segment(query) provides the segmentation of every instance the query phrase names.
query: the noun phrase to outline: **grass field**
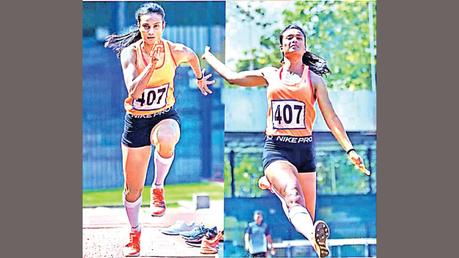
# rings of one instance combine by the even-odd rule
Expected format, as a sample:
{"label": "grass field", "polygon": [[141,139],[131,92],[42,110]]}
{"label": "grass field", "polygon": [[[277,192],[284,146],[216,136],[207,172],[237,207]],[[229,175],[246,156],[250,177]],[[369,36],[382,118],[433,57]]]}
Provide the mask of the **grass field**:
{"label": "grass field", "polygon": [[[165,185],[165,196],[168,207],[178,207],[178,201],[184,200],[185,201],[191,201],[193,194],[202,193],[206,193],[210,196],[211,200],[223,200],[224,193],[223,183],[207,182],[205,183],[179,184],[173,185]],[[95,191],[83,191],[83,207],[106,206],[122,206],[122,202],[121,198],[123,189],[119,187],[118,189],[114,189]],[[148,205],[150,198],[150,187],[146,186],[142,195],[143,205]]]}

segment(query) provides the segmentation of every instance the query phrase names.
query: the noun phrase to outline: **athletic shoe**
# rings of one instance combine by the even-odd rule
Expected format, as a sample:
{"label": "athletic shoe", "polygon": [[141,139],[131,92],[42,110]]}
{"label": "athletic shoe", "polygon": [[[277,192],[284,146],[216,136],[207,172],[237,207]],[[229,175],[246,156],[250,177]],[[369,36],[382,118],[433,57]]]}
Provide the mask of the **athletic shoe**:
{"label": "athletic shoe", "polygon": [[126,257],[136,257],[140,255],[140,239],[141,231],[131,231],[130,234],[130,239],[129,243],[124,246],[123,251],[123,255]]}
{"label": "athletic shoe", "polygon": [[259,178],[258,183],[258,187],[262,190],[268,190],[272,192],[273,192],[272,187],[272,186],[266,177],[267,176],[263,176]]}
{"label": "athletic shoe", "polygon": [[205,226],[201,226],[193,233],[195,234],[186,234],[184,233],[179,235],[182,235],[183,239],[188,240],[193,240],[200,239],[204,236],[212,238],[218,233],[217,228],[218,227],[209,228],[203,227]]}
{"label": "athletic shoe", "polygon": [[205,248],[209,247],[214,248],[218,248],[219,241],[223,239],[223,231],[221,231],[214,237],[209,239],[205,237],[205,238],[202,239],[201,248]]}
{"label": "athletic shoe", "polygon": [[192,229],[193,230],[183,232],[179,234],[184,238],[193,238],[198,236],[199,235],[204,235],[207,231],[207,230],[204,225],[200,224]]}
{"label": "athletic shoe", "polygon": [[318,255],[318,257],[327,257],[329,254],[329,249],[327,243],[327,239],[329,238],[330,232],[328,225],[323,221],[319,220],[315,222],[314,227],[314,238],[312,242],[314,249]]}
{"label": "athletic shoe", "polygon": [[207,247],[202,247],[200,251],[201,254],[216,254],[218,253],[218,249],[217,248],[209,247],[205,246]]}
{"label": "athletic shoe", "polygon": [[216,226],[212,228],[210,228],[208,229],[205,235],[206,239],[214,239],[219,233],[219,232]]}
{"label": "athletic shoe", "polygon": [[199,248],[202,241],[202,239],[206,236],[201,236],[201,237],[190,239],[186,239],[185,242],[191,244],[199,244],[199,246],[198,246]]}
{"label": "athletic shoe", "polygon": [[166,208],[166,204],[164,198],[164,189],[162,188],[151,188],[150,208],[151,212],[151,216],[155,217],[159,217],[164,215]]}
{"label": "athletic shoe", "polygon": [[182,238],[186,241],[190,240],[191,241],[201,239],[204,237],[205,237],[206,232],[201,232],[203,233],[200,233],[194,236],[190,237],[184,237]]}
{"label": "athletic shoe", "polygon": [[201,239],[195,240],[186,240],[185,243],[190,246],[199,248],[200,246],[201,248],[202,240],[202,239],[206,237],[202,237]]}
{"label": "athletic shoe", "polygon": [[214,227],[210,229],[207,228],[205,234],[200,234],[194,237],[186,238],[185,237],[185,242],[189,245],[195,247],[200,247],[202,242],[202,239],[205,238],[211,240],[209,239],[214,239],[218,234],[219,233],[217,229],[217,227]]}
{"label": "athletic shoe", "polygon": [[203,254],[214,254],[218,253],[218,246],[221,239],[222,241],[223,237],[223,231],[220,231],[214,238],[210,239],[208,239],[204,237],[202,240],[200,253]]}
{"label": "athletic shoe", "polygon": [[178,235],[183,232],[189,231],[195,226],[194,222],[190,224],[188,224],[182,221],[177,221],[176,223],[169,227],[162,230],[160,231],[164,234],[169,235]]}

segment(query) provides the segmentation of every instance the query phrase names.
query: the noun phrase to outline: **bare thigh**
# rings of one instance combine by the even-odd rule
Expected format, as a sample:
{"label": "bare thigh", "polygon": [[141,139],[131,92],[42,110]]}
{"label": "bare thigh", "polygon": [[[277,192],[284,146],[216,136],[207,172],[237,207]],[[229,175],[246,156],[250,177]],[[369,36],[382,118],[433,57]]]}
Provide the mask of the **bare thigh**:
{"label": "bare thigh", "polygon": [[128,147],[122,144],[123,167],[124,179],[124,189],[127,201],[132,202],[136,201],[140,196],[143,190],[144,185],[147,172],[148,165],[151,153],[151,147],[149,146],[134,148]]}
{"label": "bare thigh", "polygon": [[290,162],[282,160],[271,162],[271,164],[265,169],[265,174],[272,186],[276,191],[284,200],[286,204],[289,209],[294,206],[298,204],[305,207],[304,195],[300,184],[298,178],[298,172],[295,166],[293,166]]}

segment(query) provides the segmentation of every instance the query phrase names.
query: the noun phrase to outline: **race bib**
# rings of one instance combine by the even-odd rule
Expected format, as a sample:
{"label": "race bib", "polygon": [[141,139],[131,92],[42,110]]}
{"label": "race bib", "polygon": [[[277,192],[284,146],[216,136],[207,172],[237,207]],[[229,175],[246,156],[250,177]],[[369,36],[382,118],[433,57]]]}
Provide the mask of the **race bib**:
{"label": "race bib", "polygon": [[156,110],[162,108],[166,106],[167,95],[169,86],[169,84],[165,84],[163,85],[158,87],[145,89],[141,96],[133,102],[133,108],[136,110],[148,111],[152,110]]}
{"label": "race bib", "polygon": [[305,129],[305,104],[302,102],[294,100],[272,100],[271,105],[272,110],[271,110],[273,126],[274,129]]}

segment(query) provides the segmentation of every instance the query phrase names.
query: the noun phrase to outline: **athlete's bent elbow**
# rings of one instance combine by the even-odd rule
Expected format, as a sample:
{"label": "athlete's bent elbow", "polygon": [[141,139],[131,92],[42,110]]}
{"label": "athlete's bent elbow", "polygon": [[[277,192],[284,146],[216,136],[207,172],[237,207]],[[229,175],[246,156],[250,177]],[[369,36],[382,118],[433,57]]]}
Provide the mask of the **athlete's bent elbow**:
{"label": "athlete's bent elbow", "polygon": [[226,76],[225,80],[229,82],[232,85],[238,84],[240,83],[240,79],[242,79],[238,76],[236,75],[238,74],[232,74],[228,76]]}
{"label": "athlete's bent elbow", "polygon": [[227,78],[226,80],[229,84],[233,85],[237,84],[237,79],[233,78]]}

